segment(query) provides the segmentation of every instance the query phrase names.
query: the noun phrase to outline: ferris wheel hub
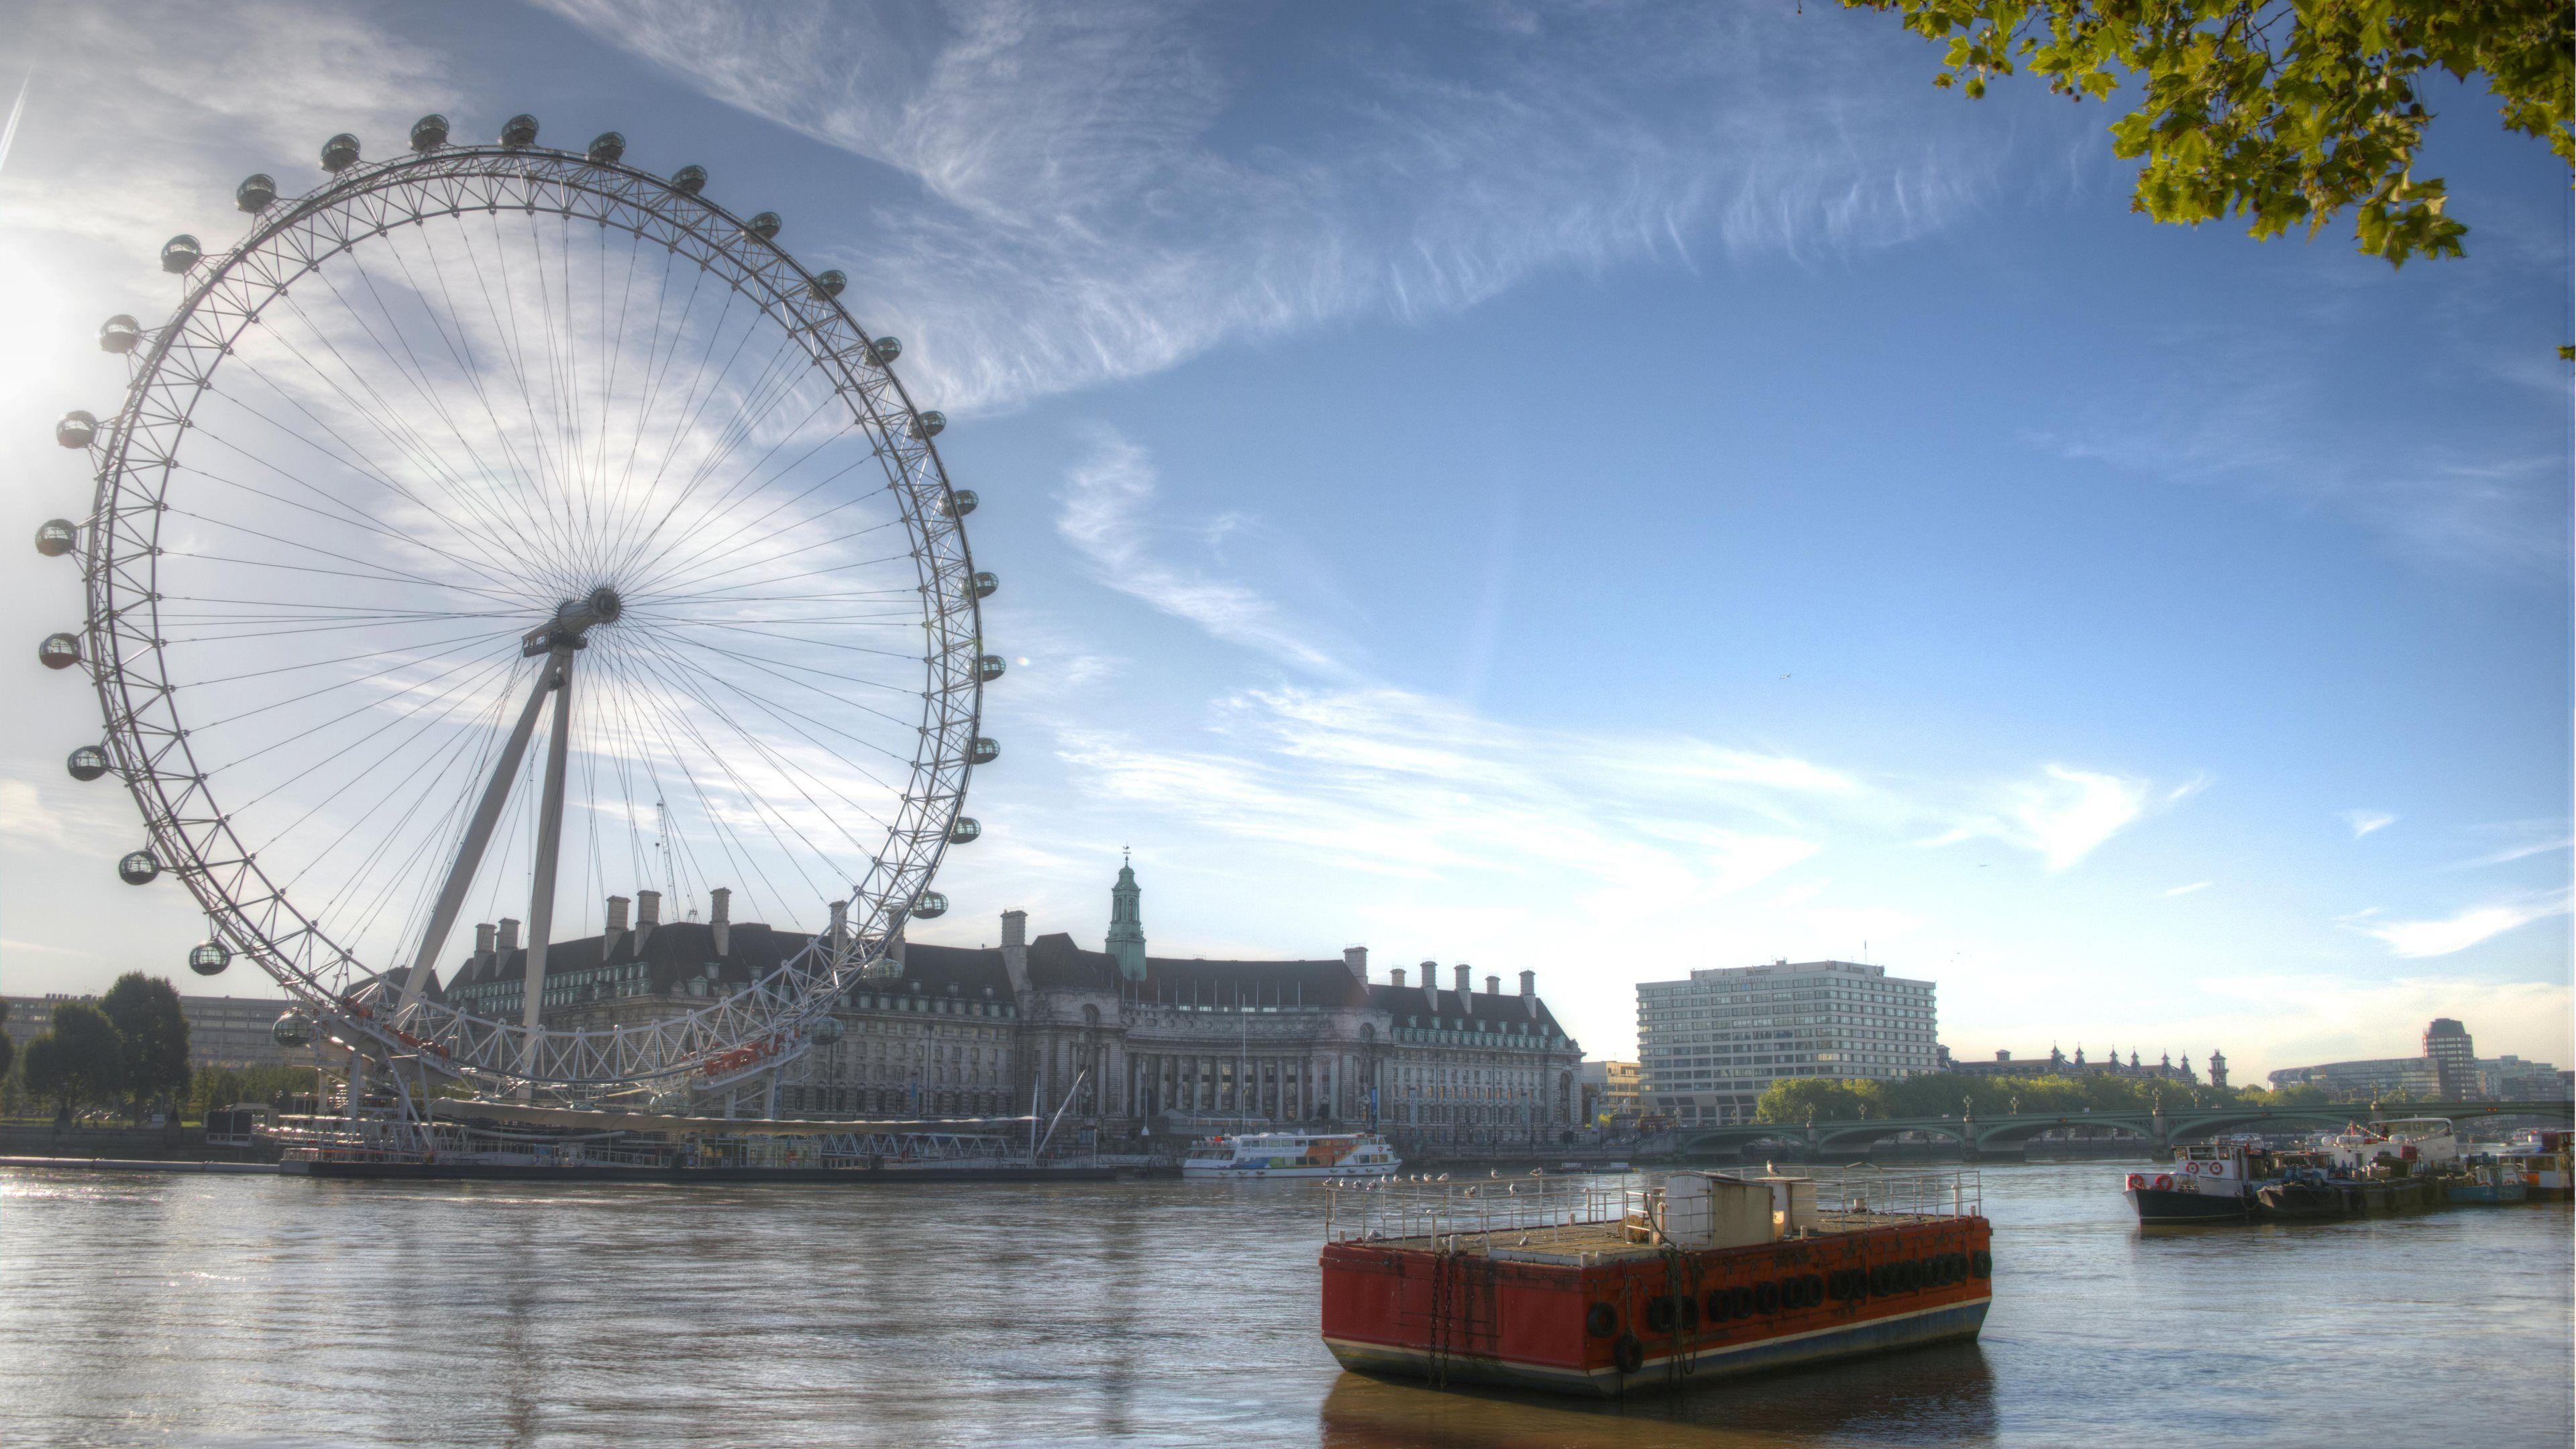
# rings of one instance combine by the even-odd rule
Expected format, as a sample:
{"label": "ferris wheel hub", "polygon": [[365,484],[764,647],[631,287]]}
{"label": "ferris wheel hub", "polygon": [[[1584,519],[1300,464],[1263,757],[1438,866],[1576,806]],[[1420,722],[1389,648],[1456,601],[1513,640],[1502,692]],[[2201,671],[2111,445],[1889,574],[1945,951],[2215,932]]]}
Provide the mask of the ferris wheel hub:
{"label": "ferris wheel hub", "polygon": [[522,651],[524,657],[535,657],[560,648],[578,649],[584,646],[586,633],[593,627],[614,623],[623,613],[623,600],[613,587],[602,585],[583,597],[563,602],[549,621],[523,636]]}

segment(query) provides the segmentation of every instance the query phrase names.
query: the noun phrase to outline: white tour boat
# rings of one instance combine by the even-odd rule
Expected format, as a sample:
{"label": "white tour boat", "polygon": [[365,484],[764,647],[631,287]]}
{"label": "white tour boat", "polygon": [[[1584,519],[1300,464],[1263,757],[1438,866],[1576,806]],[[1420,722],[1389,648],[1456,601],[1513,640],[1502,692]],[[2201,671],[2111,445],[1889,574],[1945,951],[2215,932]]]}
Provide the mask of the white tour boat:
{"label": "white tour boat", "polygon": [[1385,1139],[1372,1134],[1346,1134],[1270,1132],[1217,1137],[1192,1146],[1181,1167],[1186,1178],[1346,1178],[1391,1176],[1402,1164]]}

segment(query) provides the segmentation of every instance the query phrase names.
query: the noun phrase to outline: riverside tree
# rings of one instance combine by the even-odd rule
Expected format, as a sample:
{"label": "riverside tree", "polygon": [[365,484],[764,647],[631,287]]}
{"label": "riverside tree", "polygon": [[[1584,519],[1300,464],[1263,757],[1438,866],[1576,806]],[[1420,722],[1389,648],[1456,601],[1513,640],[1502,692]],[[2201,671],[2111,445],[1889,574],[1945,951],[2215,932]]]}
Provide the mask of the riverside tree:
{"label": "riverside tree", "polygon": [[134,1116],[140,1117],[154,1101],[174,1097],[189,1086],[189,1028],[174,987],[167,979],[131,972],[122,975],[102,998],[99,1007],[114,1026],[122,1048],[123,1077],[120,1086]]}
{"label": "riverside tree", "polygon": [[2159,222],[2189,224],[2243,215],[2258,240],[2303,227],[2310,238],[2350,208],[2360,251],[2390,261],[2461,256],[2467,225],[2448,215],[2444,181],[2414,174],[2425,131],[2435,116],[2425,97],[2439,75],[2485,82],[2507,130],[2535,137],[2576,168],[2576,6],[2565,0],[2210,0],[1843,0],[1849,7],[1897,12],[1905,27],[1948,46],[1933,84],[1981,98],[1991,78],[2026,68],[2072,100],[2134,96],[2136,105],[2110,127],[2117,156],[2142,160],[2132,207]]}
{"label": "riverside tree", "polygon": [[54,1103],[58,1119],[68,1119],[84,1106],[117,1100],[125,1082],[121,1045],[116,1029],[104,1012],[87,1002],[63,1002],[55,1007],[49,1029],[28,1044],[22,1076],[29,1094]]}

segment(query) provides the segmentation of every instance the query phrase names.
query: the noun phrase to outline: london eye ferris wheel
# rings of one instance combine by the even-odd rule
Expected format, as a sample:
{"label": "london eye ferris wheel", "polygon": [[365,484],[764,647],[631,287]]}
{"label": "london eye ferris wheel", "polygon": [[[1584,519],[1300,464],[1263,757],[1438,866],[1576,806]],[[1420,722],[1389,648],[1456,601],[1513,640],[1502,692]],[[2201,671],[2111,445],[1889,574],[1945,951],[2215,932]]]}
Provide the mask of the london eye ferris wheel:
{"label": "london eye ferris wheel", "polygon": [[[578,1099],[625,1088],[716,1087],[779,1066],[828,1029],[824,1009],[885,959],[904,922],[947,909],[931,882],[946,849],[980,833],[963,809],[970,772],[999,752],[978,730],[983,687],[1004,671],[981,641],[980,608],[996,578],[975,568],[963,526],[977,496],[949,483],[935,445],[944,417],[915,407],[893,370],[900,344],[859,326],[838,271],[809,272],[779,245],[776,213],[740,217],[707,199],[700,166],[659,175],[628,164],[616,132],[577,152],[540,147],[535,118],[513,117],[493,145],[460,144],[430,115],[395,158],[369,161],[348,134],[322,147],[323,185],[297,198],[255,174],[236,193],[251,230],[227,252],[178,235],[161,252],[184,295],[165,322],[110,317],[99,342],[129,360],[130,385],[113,415],[67,414],[56,437],[95,465],[90,515],[44,525],[39,551],[78,559],[87,587],[86,626],[44,639],[40,658],[93,677],[104,731],[67,762],[76,779],[121,778],[141,808],[147,838],[118,865],[128,883],[176,876],[210,920],[190,964],[208,975],[245,956],[297,998],[280,1037],[324,1031],[374,1057],[491,1093]],[[542,1020],[548,945],[587,930],[612,889],[662,887],[678,912],[722,886],[811,943],[739,990],[636,1019],[570,1029]],[[425,989],[465,919],[491,920],[525,908],[528,976],[516,1010],[484,1014]]]}

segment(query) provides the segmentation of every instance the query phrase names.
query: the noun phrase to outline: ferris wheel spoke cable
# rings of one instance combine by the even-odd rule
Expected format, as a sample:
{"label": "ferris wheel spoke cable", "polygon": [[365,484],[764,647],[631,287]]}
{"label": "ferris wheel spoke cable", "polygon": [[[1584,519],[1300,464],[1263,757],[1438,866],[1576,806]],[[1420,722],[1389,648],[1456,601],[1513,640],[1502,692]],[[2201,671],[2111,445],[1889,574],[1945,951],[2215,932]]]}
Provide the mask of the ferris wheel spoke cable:
{"label": "ferris wheel spoke cable", "polygon": [[[768,526],[777,515],[844,479],[870,461],[861,456],[816,479],[802,490],[778,501],[758,517],[747,520],[722,536],[692,538],[687,531],[674,531],[672,539],[658,553],[627,566],[639,580],[639,592],[658,591],[692,585],[692,571],[728,556],[727,549],[746,534]],[[858,495],[773,530],[781,534],[801,529],[848,508],[875,501],[865,495]],[[900,515],[869,527],[871,532],[902,525]],[[674,560],[670,555],[684,543],[693,545],[690,552]],[[815,451],[835,440],[828,437]]]}
{"label": "ferris wheel spoke cable", "polygon": [[[387,538],[405,546],[420,548],[483,578],[489,584],[499,588],[524,587],[524,579],[514,579],[467,555],[450,550],[428,540],[393,529],[372,518],[353,511],[331,511],[190,465],[174,465],[174,470],[311,515],[323,521]],[[326,498],[331,496],[302,479],[292,480]],[[343,510],[352,506],[341,504]]]}
{"label": "ferris wheel spoke cable", "polygon": [[[471,753],[477,741],[473,732],[459,731],[445,745],[429,753],[406,774],[390,783],[376,800],[352,818],[339,834],[313,853],[310,860],[284,883],[290,889],[323,863],[338,863],[340,848],[380,810],[403,793],[403,788],[419,778],[421,771],[444,760],[449,767]],[[403,836],[403,827],[448,771],[442,766],[423,784],[392,829],[382,832],[375,845],[345,871],[344,884],[325,905],[325,915],[341,904],[342,895],[370,881],[372,862]],[[269,844],[286,837],[317,815],[335,799],[368,778],[369,772],[361,770],[294,820],[279,828]],[[408,739],[400,741],[379,759],[389,759],[394,752],[442,722],[453,712],[453,707],[425,723]],[[424,832],[419,849],[425,849],[436,837]],[[336,761],[337,755],[315,767]],[[472,700],[469,693],[460,703]],[[461,798],[461,791],[448,797]]]}
{"label": "ferris wheel spoke cable", "polygon": [[[815,403],[797,423],[757,459],[746,465],[739,477],[700,512],[700,521],[714,516],[726,506],[765,487],[759,472],[786,443],[840,404],[840,398],[828,394]],[[633,543],[620,558],[619,571],[642,575],[659,566],[673,549],[692,539],[697,530],[659,527]],[[823,435],[811,448],[768,481],[778,482],[835,442],[850,436],[854,428],[846,424]],[[687,486],[692,492],[704,478],[713,475],[739,441],[726,444],[722,453],[706,462]],[[700,553],[714,551],[754,525],[748,520],[720,540],[705,542]],[[808,487],[799,499],[856,469],[860,464],[856,461]],[[641,552],[660,532],[672,535],[659,551],[648,557]],[[675,516],[688,497],[675,501],[668,516]],[[772,408],[785,397],[783,393],[764,408]],[[788,504],[781,502],[764,519]]]}
{"label": "ferris wheel spoke cable", "polygon": [[[499,513],[462,479],[437,448],[430,446],[406,420],[403,413],[343,354],[335,341],[306,313],[291,291],[281,296],[291,314],[303,322],[345,375],[368,395],[363,400],[281,332],[272,332],[279,344],[329,388],[421,476],[462,505],[469,505],[494,532],[486,541],[487,546],[501,544],[518,536],[507,516]],[[299,403],[299,410],[330,432],[336,441],[371,465],[376,464],[374,455],[358,447],[355,441]],[[381,466],[370,466],[362,472],[390,483],[396,470]],[[325,284],[354,318],[355,312],[325,278]],[[377,349],[393,364],[391,352],[378,340]],[[275,386],[253,363],[251,370]],[[489,475],[477,457],[477,471]],[[419,506],[435,514],[423,499]],[[359,317],[361,329],[374,336]],[[513,556],[505,547],[500,556]]]}
{"label": "ferris wheel spoke cable", "polygon": [[[783,339],[766,362],[761,377],[742,393],[745,403],[709,443],[707,454],[694,464],[662,516],[638,534],[624,533],[615,545],[620,571],[641,569],[645,551],[657,537],[672,531],[673,522],[710,477],[717,475],[732,454],[761,422],[794,392],[792,384],[802,379],[789,366],[805,360],[802,349],[791,338]],[[689,418],[688,428],[693,431],[706,406],[727,390],[720,386],[710,387]],[[827,394],[806,414],[805,424],[838,402],[837,395]],[[665,456],[665,470],[658,472],[647,490],[660,487],[666,482],[668,460],[678,452],[676,443]],[[726,500],[720,499],[700,511],[700,519],[710,516]],[[752,335],[746,330],[744,345]]]}
{"label": "ferris wheel spoke cable", "polygon": [[[678,725],[720,771],[781,854],[819,900],[831,886],[817,886],[806,870],[799,852],[828,864],[829,856],[821,850],[736,769],[729,755],[717,749],[688,714],[668,709],[664,695],[646,693],[647,705]],[[734,719],[711,709],[710,713],[733,729],[734,733],[782,774],[788,783],[828,821],[831,812],[816,804],[795,777],[795,768],[778,761],[775,750],[750,736]],[[648,661],[639,657],[628,661],[667,686],[673,683]],[[771,900],[782,905],[786,898],[770,884]],[[683,685],[678,686],[679,692],[706,704]],[[853,846],[864,851],[866,847],[853,839]],[[853,804],[874,821],[876,816]],[[794,836],[795,846],[790,846],[787,836]],[[756,857],[746,850],[746,857],[756,861]]]}
{"label": "ferris wheel spoke cable", "polygon": [[[214,729],[279,709],[289,708],[337,691],[360,686],[381,686],[384,681],[382,674],[357,675],[292,696],[254,706],[204,725],[194,726],[192,732],[200,735],[211,733]],[[434,654],[415,656],[406,660],[406,664],[421,665],[471,647],[466,644],[441,650]],[[509,631],[505,634],[476,636],[481,643],[512,636],[518,631]],[[373,701],[365,708],[373,708],[384,701]],[[500,662],[506,665],[512,661],[505,659]]]}
{"label": "ferris wheel spoke cable", "polygon": [[[428,684],[451,678],[457,673],[480,664],[493,665],[495,661],[470,658],[429,679],[404,686],[383,700],[372,701],[296,733],[274,741],[250,753],[218,766],[200,771],[200,777],[206,779],[257,759],[335,725],[382,707],[386,704]],[[505,665],[511,661],[503,660],[498,663]]]}
{"label": "ferris wheel spoke cable", "polygon": [[[827,724],[801,712],[792,710],[696,664],[676,651],[665,648],[657,651],[657,658],[688,677],[710,680],[739,695],[748,703],[766,712],[778,712],[816,726],[862,747],[909,765],[910,757],[889,749],[882,744]],[[843,763],[858,771],[872,783],[888,793],[899,794],[904,787],[878,777],[862,765],[843,759]],[[805,735],[808,742],[828,752],[837,749]],[[875,711],[867,711],[891,723],[906,724],[892,716]],[[872,821],[883,828],[890,823],[870,814]],[[826,692],[826,697],[847,704]],[[792,676],[777,676],[792,681]]]}
{"label": "ferris wheel spoke cable", "polygon": [[779,661],[675,634],[663,635],[669,644],[682,645],[716,654],[725,659],[751,664],[763,673],[814,691],[846,707],[886,721],[908,732],[920,729],[919,721],[900,717],[855,699],[834,693],[808,681],[807,676],[833,679],[918,697],[920,691],[874,679]]}
{"label": "ferris wheel spoke cable", "polygon": [[[670,568],[643,581],[643,594],[658,602],[667,603],[711,597],[704,593],[676,593],[672,590],[695,590],[718,579],[768,566],[816,549],[833,547],[904,524],[899,516],[832,537],[780,552],[739,561],[726,568],[693,573]],[[798,578],[907,561],[914,556],[908,548],[906,553],[863,559],[810,573],[768,577],[731,585],[726,588],[763,587]],[[862,494],[848,498],[774,532],[789,536],[810,530],[810,526],[848,509],[861,507],[874,500]],[[919,595],[917,585],[899,591]],[[720,556],[704,562],[719,562]]]}
{"label": "ferris wheel spoke cable", "polygon": [[[747,849],[743,849],[740,834],[708,795],[684,754],[675,753],[670,756],[672,763],[698,802],[715,841],[738,878],[748,882],[756,877],[773,898],[783,900]],[[649,714],[661,717],[667,738],[671,736],[669,716],[650,695],[639,692],[637,697],[640,707]],[[714,762],[721,768],[724,762],[715,758]]]}
{"label": "ferris wheel spoke cable", "polygon": [[[248,357],[235,358],[240,370],[277,393],[347,452],[344,457],[299,429],[289,426],[247,402],[237,392],[208,389],[236,409],[343,468],[378,485],[451,528],[465,534],[498,557],[513,557],[513,551],[506,545],[507,521],[495,515],[475,518],[471,527],[456,517],[444,515],[420,495],[379,470],[369,467],[367,455],[302,403]],[[223,437],[220,433],[202,426],[191,430],[249,458],[259,456]],[[459,505],[470,513],[480,513],[471,497],[459,497]],[[292,351],[292,345],[281,340],[281,345]]]}
{"label": "ferris wheel spoke cable", "polygon": [[[306,670],[377,660],[394,655],[412,655],[416,650],[407,646],[395,646],[195,680],[171,684],[173,692],[197,689]],[[438,650],[424,658],[441,657],[449,644],[469,647],[474,643],[516,636],[521,630],[512,629],[488,631],[446,640],[430,641],[417,648]]]}
{"label": "ferris wheel spoke cable", "polygon": [[[538,512],[539,487],[530,464],[520,456],[484,383],[484,369],[475,359],[471,340],[466,334],[462,310],[458,307],[434,236],[424,227],[423,244],[431,269],[439,284],[444,311],[430,309],[429,321],[473,391],[475,401],[491,431],[497,449],[510,466],[504,471],[509,484],[517,490],[523,507]],[[419,289],[406,259],[398,249],[393,254],[417,293]],[[471,254],[470,237],[461,225],[457,236]],[[483,292],[488,306],[488,288]]]}

